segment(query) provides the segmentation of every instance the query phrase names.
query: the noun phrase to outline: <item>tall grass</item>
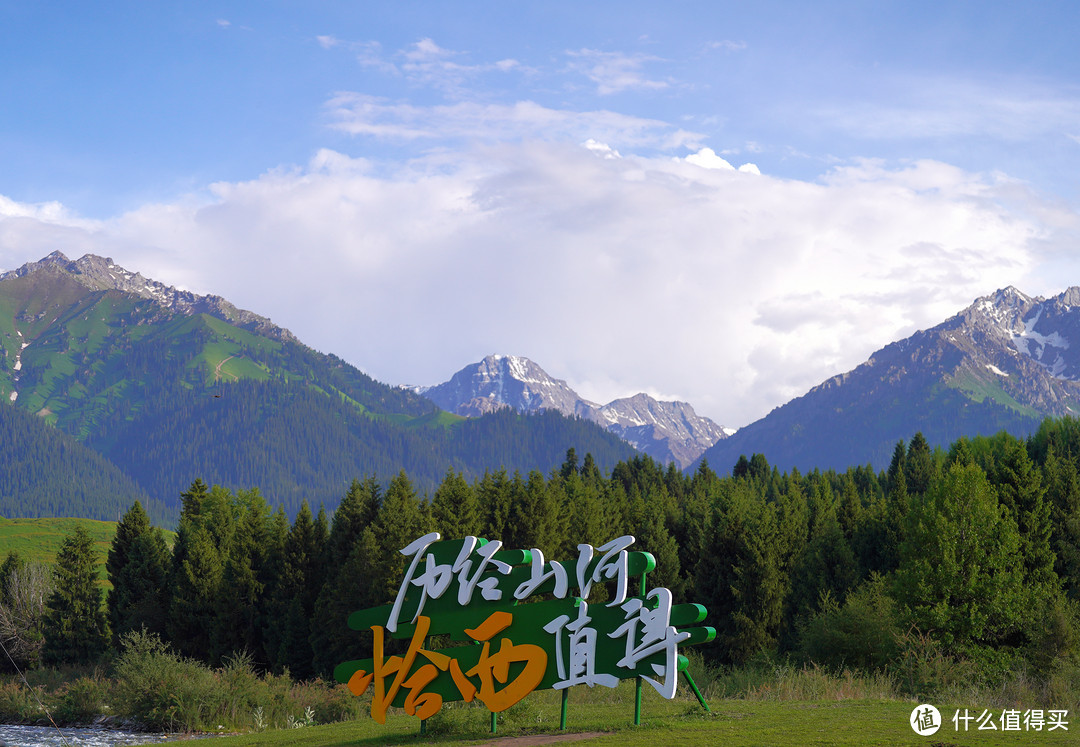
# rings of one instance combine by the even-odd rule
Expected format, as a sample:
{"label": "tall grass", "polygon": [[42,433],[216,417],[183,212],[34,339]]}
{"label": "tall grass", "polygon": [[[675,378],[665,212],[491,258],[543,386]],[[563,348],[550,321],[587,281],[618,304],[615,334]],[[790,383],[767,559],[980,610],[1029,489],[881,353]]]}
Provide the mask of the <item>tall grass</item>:
{"label": "tall grass", "polygon": [[80,672],[76,670],[42,669],[29,672],[27,682],[16,676],[0,679],[0,722],[47,724],[50,720],[67,725],[92,723],[104,716],[128,726],[161,731],[246,731],[258,728],[277,728],[354,719],[364,712],[361,699],[353,697],[343,685],[321,682],[297,683],[286,675],[258,675],[248,654],[236,654],[216,669],[176,654],[154,634],[135,632],[123,636],[121,650],[108,677],[101,671]]}

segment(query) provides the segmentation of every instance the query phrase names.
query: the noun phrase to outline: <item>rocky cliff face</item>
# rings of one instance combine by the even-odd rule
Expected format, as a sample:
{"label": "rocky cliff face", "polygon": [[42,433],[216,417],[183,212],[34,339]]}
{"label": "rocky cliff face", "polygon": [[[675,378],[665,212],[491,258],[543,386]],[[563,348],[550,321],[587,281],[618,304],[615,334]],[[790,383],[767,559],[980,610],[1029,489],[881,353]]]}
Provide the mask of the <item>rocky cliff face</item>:
{"label": "rocky cliff face", "polygon": [[506,406],[522,412],[534,412],[541,409],[550,409],[596,422],[659,461],[686,467],[706,449],[728,434],[723,428],[707,418],[697,415],[689,404],[681,402],[662,402],[642,393],[602,405],[583,399],[565,381],[553,378],[530,359],[518,356],[492,355],[459,371],[448,381],[437,386],[415,388],[443,409],[472,418]]}

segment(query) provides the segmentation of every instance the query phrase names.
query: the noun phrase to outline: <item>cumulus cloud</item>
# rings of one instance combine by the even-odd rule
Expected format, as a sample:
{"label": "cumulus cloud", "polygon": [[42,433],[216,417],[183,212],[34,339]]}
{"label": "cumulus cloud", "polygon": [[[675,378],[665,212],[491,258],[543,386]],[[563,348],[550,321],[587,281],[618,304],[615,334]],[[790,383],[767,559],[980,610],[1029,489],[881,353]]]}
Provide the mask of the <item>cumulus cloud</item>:
{"label": "cumulus cloud", "polygon": [[[697,151],[687,156],[682,160],[693,165],[707,169],[726,170],[731,171],[736,169],[729,161],[718,155],[712,148],[704,147]],[[760,175],[760,170],[754,163],[746,163],[737,168],[740,172]]]}
{"label": "cumulus cloud", "polygon": [[1010,284],[1021,287],[1049,235],[1047,227],[1002,199],[1003,181],[929,161],[897,165],[869,162],[850,164],[815,182],[758,176],[661,157],[604,158],[599,137],[592,146],[525,140],[418,158],[392,172],[336,151],[321,151],[306,167],[274,170],[250,181],[215,184],[202,197],[144,207],[98,224],[78,224],[60,208],[0,202],[0,259],[12,267],[13,245],[2,238],[17,229],[21,246],[107,253],[132,269],[203,293],[212,292],[271,317],[318,349],[337,353],[385,382],[431,384],[493,351],[525,354],[596,402],[645,390],[670,393],[725,425],[742,426],[830,376],[856,366],[883,344],[947,318],[980,295]]}

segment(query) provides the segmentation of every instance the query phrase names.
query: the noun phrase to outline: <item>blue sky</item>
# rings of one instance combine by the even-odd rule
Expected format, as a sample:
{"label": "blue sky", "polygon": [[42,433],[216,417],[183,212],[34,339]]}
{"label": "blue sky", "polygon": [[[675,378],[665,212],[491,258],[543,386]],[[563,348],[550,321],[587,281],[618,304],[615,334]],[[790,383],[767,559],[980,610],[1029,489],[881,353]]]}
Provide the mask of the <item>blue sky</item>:
{"label": "blue sky", "polygon": [[92,250],[165,282],[220,295],[272,318],[318,349],[334,352],[389,383],[435,383],[489,352],[527,355],[598,402],[640,391],[686,400],[723,425],[741,426],[913,330],[933,325],[985,294],[1010,283],[1030,294],[1053,294],[1080,282],[1077,246],[1080,158],[1080,7],[1073,3],[911,2],[451,3],[263,2],[106,3],[0,2],[0,267],[12,268],[59,248],[73,258]]}

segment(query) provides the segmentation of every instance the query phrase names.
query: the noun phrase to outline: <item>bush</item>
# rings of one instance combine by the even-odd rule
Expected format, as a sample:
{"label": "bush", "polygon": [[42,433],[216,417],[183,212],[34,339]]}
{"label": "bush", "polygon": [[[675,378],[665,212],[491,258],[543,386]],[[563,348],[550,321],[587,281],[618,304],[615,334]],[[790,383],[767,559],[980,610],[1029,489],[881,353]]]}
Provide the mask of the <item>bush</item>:
{"label": "bush", "polygon": [[218,681],[213,672],[200,663],[176,655],[157,635],[141,630],[124,634],[121,639],[121,653],[115,663],[118,714],[134,720],[149,728],[160,730],[196,730],[208,727],[208,717],[215,709],[214,704],[222,698]]}
{"label": "bush", "polygon": [[47,698],[43,688],[37,687],[32,690],[26,687],[20,682],[11,681],[0,684],[0,721],[7,723],[34,723],[47,720],[44,710],[39,703]]}
{"label": "bush", "polygon": [[895,603],[887,592],[884,579],[876,574],[850,594],[841,608],[829,598],[823,599],[822,608],[805,624],[801,637],[802,654],[809,660],[838,670],[847,667],[871,671],[883,671],[895,660],[900,651],[898,640],[900,632],[896,622],[897,616]]}
{"label": "bush", "polygon": [[55,695],[57,701],[53,711],[53,716],[57,721],[68,724],[81,723],[92,723],[96,718],[109,710],[108,702],[111,694],[111,686],[109,682],[97,677],[81,677],[60,689]]}

